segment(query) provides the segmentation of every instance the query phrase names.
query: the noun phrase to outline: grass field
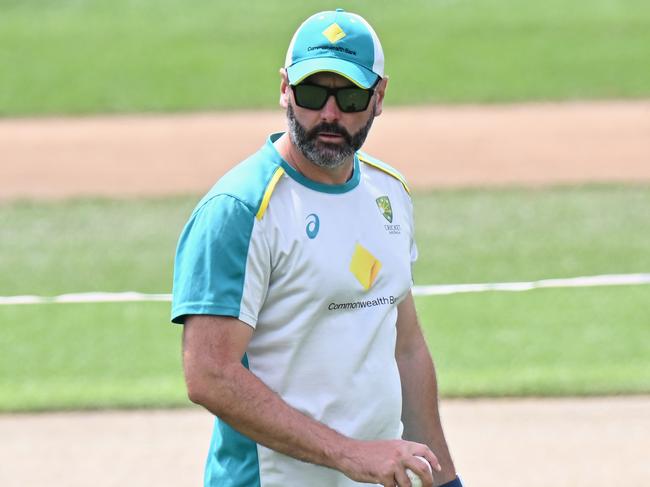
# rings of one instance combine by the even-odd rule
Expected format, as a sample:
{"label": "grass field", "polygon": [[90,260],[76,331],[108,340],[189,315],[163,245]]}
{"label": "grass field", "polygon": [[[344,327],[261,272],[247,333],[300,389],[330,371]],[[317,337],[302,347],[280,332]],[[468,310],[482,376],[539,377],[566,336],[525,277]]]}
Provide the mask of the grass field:
{"label": "grass field", "polygon": [[[650,286],[611,288],[539,290],[526,293],[493,293],[417,298],[422,323],[438,365],[442,392],[445,396],[593,394],[650,392],[650,357],[644,347],[650,340]],[[650,272],[648,209],[650,205],[650,187],[589,186],[582,188],[455,190],[416,194],[415,203],[420,258],[414,272],[417,284],[508,281],[609,273]],[[134,303],[130,304],[1,306],[0,363],[0,410],[32,410],[57,408],[170,406],[186,404],[180,365],[180,328],[169,324],[168,303]],[[74,200],[55,203],[19,202],[0,204],[0,295],[31,294],[52,295],[67,292],[133,290],[158,293],[170,291],[173,252],[179,231],[198,198],[194,197],[141,200]]]}
{"label": "grass field", "polygon": [[[637,287],[533,291],[524,294],[497,293],[418,298],[417,304],[428,341],[437,364],[441,393],[445,396],[535,396],[650,393],[649,359],[646,345],[650,339],[650,286]],[[3,329],[0,345],[9,352],[0,355],[0,411],[125,407],[164,407],[188,405],[183,382],[180,355],[180,327],[167,324],[169,308],[165,303],[130,303],[126,304],[91,304],[0,307]]]}
{"label": "grass field", "polygon": [[[287,0],[282,2],[251,0],[244,9],[237,3],[196,0],[190,5],[180,0],[61,0],[53,3],[39,0],[0,0],[0,116],[113,112],[178,111],[264,107],[277,105],[278,73],[293,31],[312,12],[333,7],[332,2]],[[416,104],[431,102],[488,102],[529,100],[642,97],[650,96],[650,28],[650,3],[643,0],[549,0],[545,2],[516,2],[505,0],[416,0],[406,3],[373,0],[343,0],[335,4],[365,15],[377,30],[385,47],[387,72],[391,77],[387,103]]]}
{"label": "grass field", "polygon": [[650,341],[650,286],[538,290],[524,293],[489,293],[420,298],[417,303],[428,341],[439,370],[441,392],[448,396],[541,396],[646,393],[650,392],[650,362],[647,345]]}
{"label": "grass field", "polygon": [[[437,191],[432,193],[419,193],[414,199],[419,255],[415,270],[416,284],[488,282],[650,271],[648,209],[650,205],[650,188],[646,186],[596,186],[569,188]],[[32,294],[51,295],[70,292],[135,290],[152,293],[169,292],[171,283],[172,262],[177,238],[198,197],[183,197],[136,200],[87,199],[45,203],[20,202],[0,204],[0,274],[0,295]]]}
{"label": "grass field", "polygon": [[187,404],[182,377],[180,346],[180,327],[169,324],[169,305],[165,303],[131,303],[127,304],[99,304],[24,306],[0,307],[3,326],[0,344],[8,353],[0,354],[0,410],[49,410],[77,408],[138,407],[169,406]]}

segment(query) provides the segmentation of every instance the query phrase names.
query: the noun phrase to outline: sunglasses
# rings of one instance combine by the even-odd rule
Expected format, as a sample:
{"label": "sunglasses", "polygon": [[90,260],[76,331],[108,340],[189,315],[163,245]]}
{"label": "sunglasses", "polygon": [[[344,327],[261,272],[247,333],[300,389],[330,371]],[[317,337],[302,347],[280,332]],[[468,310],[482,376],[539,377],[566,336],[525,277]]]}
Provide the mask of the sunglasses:
{"label": "sunglasses", "polygon": [[319,85],[302,83],[300,84],[291,86],[296,103],[300,107],[312,110],[319,110],[323,108],[330,96],[334,95],[338,108],[343,112],[348,113],[361,112],[366,110],[374,93],[374,87],[377,83],[372,88],[367,89],[351,86],[336,88],[331,88]]}

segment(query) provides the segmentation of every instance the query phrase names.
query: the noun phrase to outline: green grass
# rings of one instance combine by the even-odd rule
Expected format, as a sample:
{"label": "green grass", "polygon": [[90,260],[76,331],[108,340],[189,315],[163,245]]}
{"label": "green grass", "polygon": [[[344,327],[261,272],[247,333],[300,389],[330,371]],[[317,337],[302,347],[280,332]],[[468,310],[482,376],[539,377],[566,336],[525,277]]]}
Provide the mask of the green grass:
{"label": "green grass", "polygon": [[[564,187],[540,189],[454,190],[419,193],[414,198],[419,257],[415,269],[415,281],[420,284],[510,281],[614,273],[650,272],[650,228],[646,211],[650,206],[650,186],[597,186],[578,188]],[[135,290],[154,293],[170,292],[173,255],[179,234],[199,196],[124,200],[87,199],[48,203],[18,202],[0,204],[0,295],[36,294],[51,295],[70,292]]]}
{"label": "green grass", "polygon": [[618,287],[537,290],[523,293],[487,293],[417,298],[417,305],[426,336],[437,365],[441,392],[447,396],[542,396],[650,393],[650,359],[647,346],[650,341],[650,286]]}
{"label": "green grass", "polygon": [[144,292],[170,292],[173,261],[177,238],[194,205],[198,202],[198,197],[136,200],[75,200],[52,203],[18,202],[0,205],[0,273],[3,277],[0,281],[0,295],[35,294],[51,295],[70,292],[138,290]]}
{"label": "green grass", "polygon": [[[417,298],[417,304],[421,320],[437,366],[441,394],[446,397],[507,396],[542,396],[646,393],[650,391],[649,361],[646,344],[650,341],[650,286],[613,288],[537,290],[525,293],[491,293]],[[8,352],[0,355],[0,411],[28,411],[89,408],[173,407],[189,405],[182,377],[180,342],[181,327],[168,325],[168,305],[164,303],[131,303],[127,304],[13,306],[0,308],[0,319],[3,324],[0,346]]]}
{"label": "green grass", "polygon": [[650,205],[650,188],[643,186],[595,186],[532,189],[482,190],[456,190],[417,194],[414,199],[417,239],[420,256],[415,268],[416,284],[486,282],[498,282],[617,273],[650,272],[650,226],[648,216]]}
{"label": "green grass", "polygon": [[123,304],[89,304],[22,306],[0,307],[2,330],[0,343],[0,411],[40,410],[85,408],[178,406],[189,404],[184,387],[181,363],[181,327],[168,324],[169,305],[165,303],[127,303]]}
{"label": "green grass", "polygon": [[[190,5],[180,0],[61,0],[53,3],[42,0],[0,0],[0,115],[75,114],[106,112],[178,111],[270,107],[277,106],[278,69],[282,64],[291,35],[300,22],[314,11],[332,8],[331,2],[314,2],[252,0],[243,7],[236,3],[196,0]],[[342,0],[336,4],[362,14],[376,27],[385,48],[387,72],[391,77],[387,102],[397,104],[418,104],[430,102],[487,102],[589,98],[633,98],[650,96],[650,3],[643,0],[592,0],[529,2],[502,0],[416,0],[406,3],[372,0]]]}
{"label": "green grass", "polygon": [[[600,288],[540,290],[523,293],[489,293],[417,298],[420,316],[438,366],[442,392],[444,396],[511,395],[582,395],[650,392],[650,357],[643,347],[650,341],[650,286]],[[414,272],[417,284],[513,281],[596,274],[650,272],[648,209],[650,205],[650,186],[589,186],[538,189],[448,190],[414,195],[420,257]],[[180,327],[170,325],[168,303],[133,303],[129,304],[0,306],[0,411],[110,407],[178,406],[186,404],[180,361]],[[170,292],[175,241],[198,196],[163,199],[127,200],[85,199],[46,203],[18,202],[0,204],[0,295],[32,294],[53,295],[67,292],[132,290],[156,293]]]}

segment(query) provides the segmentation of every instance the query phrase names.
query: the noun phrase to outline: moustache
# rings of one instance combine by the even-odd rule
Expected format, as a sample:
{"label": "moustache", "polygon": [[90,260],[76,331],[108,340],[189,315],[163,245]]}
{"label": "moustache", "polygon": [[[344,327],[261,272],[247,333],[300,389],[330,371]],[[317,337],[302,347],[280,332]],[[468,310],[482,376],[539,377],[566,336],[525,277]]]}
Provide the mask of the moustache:
{"label": "moustache", "polygon": [[317,138],[318,134],[321,132],[326,132],[342,136],[347,144],[351,145],[352,141],[352,137],[348,131],[343,127],[335,123],[329,123],[323,122],[315,127],[308,131],[307,136],[308,140],[313,140]]}

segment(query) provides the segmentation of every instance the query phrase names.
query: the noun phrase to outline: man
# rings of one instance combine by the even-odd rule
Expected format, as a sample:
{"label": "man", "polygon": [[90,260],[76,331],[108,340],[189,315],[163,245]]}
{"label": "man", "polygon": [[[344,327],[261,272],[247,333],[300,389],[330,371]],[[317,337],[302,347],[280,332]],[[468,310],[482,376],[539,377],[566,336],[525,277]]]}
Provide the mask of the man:
{"label": "man", "polygon": [[[444,437],[437,410],[437,386],[432,362],[418,323],[411,293],[411,265],[416,256],[411,202],[405,180],[390,166],[359,152],[375,117],[381,114],[387,79],[384,75],[382,48],[374,31],[362,17],[340,10],[313,15],[300,26],[289,46],[285,69],[281,70],[281,105],[287,110],[288,133],[273,134],[259,151],[226,174],[199,203],[180,237],[175,266],[172,321],[184,324],[183,359],[189,398],[217,416],[205,472],[206,487],[348,487],[364,484],[409,487],[408,468],[427,485],[460,486]],[[416,456],[425,458],[435,473],[429,467]]]}

